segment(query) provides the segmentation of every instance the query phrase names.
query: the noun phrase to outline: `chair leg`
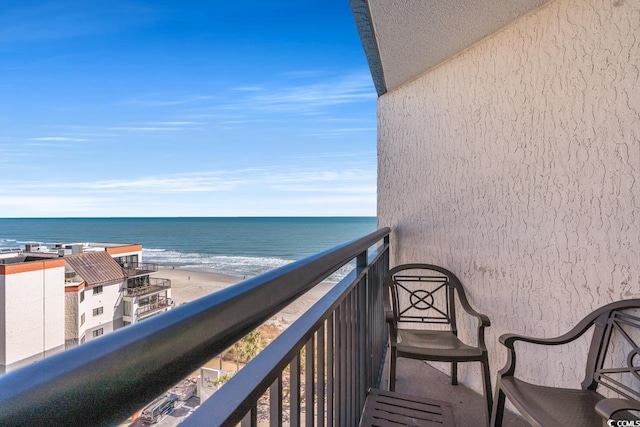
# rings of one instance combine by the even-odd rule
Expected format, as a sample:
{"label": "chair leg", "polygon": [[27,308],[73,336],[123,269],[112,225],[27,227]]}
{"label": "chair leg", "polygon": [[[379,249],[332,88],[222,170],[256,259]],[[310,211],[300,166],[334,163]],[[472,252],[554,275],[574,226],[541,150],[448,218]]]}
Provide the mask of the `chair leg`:
{"label": "chair leg", "polygon": [[452,362],[451,369],[452,385],[456,385],[458,384],[457,377],[457,362]]}
{"label": "chair leg", "polygon": [[505,394],[501,391],[500,384],[500,380],[498,379],[496,390],[495,398],[493,402],[493,407],[491,415],[490,427],[502,427],[503,418],[505,402]]}
{"label": "chair leg", "polygon": [[395,351],[392,347],[391,354],[389,374],[390,377],[389,382],[389,390],[391,391],[395,391],[396,373],[396,360],[397,356]]}
{"label": "chair leg", "polygon": [[487,408],[487,415],[486,417],[488,423],[491,418],[493,402],[492,395],[492,391],[488,358],[485,358],[485,360],[481,362],[483,367],[483,380],[484,390]]}

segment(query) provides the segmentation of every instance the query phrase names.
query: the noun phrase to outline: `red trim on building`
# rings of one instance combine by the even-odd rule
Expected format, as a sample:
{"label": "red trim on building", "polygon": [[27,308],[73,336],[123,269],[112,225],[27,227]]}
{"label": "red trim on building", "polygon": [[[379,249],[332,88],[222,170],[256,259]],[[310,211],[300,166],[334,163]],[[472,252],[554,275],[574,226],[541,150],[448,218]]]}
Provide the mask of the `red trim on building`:
{"label": "red trim on building", "polygon": [[138,252],[142,251],[142,245],[140,244],[133,244],[135,245],[130,245],[115,247],[107,247],[105,251],[111,255],[132,252]]}
{"label": "red trim on building", "polygon": [[36,271],[53,268],[64,267],[65,264],[63,258],[59,258],[55,259],[50,259],[39,261],[34,261],[12,264],[0,265],[0,274],[5,275],[22,273]]}
{"label": "red trim on building", "polygon": [[82,290],[86,287],[86,282],[84,282],[77,286],[65,286],[65,293],[71,293],[78,292]]}

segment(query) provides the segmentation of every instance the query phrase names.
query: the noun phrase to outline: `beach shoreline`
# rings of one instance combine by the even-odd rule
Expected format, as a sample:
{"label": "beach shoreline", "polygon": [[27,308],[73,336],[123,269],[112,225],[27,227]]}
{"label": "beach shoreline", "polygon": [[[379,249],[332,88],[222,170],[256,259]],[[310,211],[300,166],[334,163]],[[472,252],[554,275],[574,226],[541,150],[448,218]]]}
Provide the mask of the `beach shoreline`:
{"label": "beach shoreline", "polygon": [[[186,304],[239,283],[245,279],[223,274],[177,268],[161,268],[152,276],[171,280],[171,295],[176,307]],[[332,288],[336,284],[322,282],[275,315],[267,322],[275,325],[282,330],[289,326]]]}

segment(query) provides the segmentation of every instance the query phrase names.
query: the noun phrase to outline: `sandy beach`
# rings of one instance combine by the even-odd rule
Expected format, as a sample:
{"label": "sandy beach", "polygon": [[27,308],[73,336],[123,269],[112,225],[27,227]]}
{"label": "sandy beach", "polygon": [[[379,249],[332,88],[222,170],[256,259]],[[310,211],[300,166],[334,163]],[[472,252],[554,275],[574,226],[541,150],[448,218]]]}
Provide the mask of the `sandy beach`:
{"label": "sandy beach", "polygon": [[[195,300],[228,287],[240,282],[242,279],[222,274],[204,272],[179,269],[159,269],[158,273],[154,273],[154,277],[171,279],[171,287],[172,297],[175,302],[176,307]],[[321,283],[294,302],[272,318],[270,322],[282,329],[294,322],[297,318],[309,308],[331,288],[332,284]]]}
{"label": "sandy beach", "polygon": [[[242,281],[243,279],[227,275],[190,270],[160,268],[153,276],[159,278],[171,279],[172,297],[176,307],[193,301],[226,288]],[[328,291],[333,285],[329,283],[321,283],[302,296],[268,321],[266,323],[273,326],[266,326],[267,335],[266,339],[271,340],[290,325]],[[232,357],[215,357],[203,366],[222,369],[232,372],[245,365],[242,363],[238,364]],[[176,425],[185,417],[173,416],[163,420],[159,425],[168,426]],[[139,418],[133,423],[130,419],[118,425],[119,427],[132,426],[145,426]],[[199,370],[192,373],[191,377],[196,379],[200,374]]]}

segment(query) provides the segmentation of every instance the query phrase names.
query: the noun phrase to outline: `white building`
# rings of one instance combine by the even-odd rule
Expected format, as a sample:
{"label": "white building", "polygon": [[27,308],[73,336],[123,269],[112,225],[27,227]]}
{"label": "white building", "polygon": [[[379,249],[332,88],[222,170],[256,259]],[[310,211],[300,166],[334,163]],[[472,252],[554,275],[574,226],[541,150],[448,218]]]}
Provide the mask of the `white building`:
{"label": "white building", "polygon": [[172,309],[170,280],[150,277],[157,269],[155,265],[142,264],[142,246],[98,243],[78,243],[57,246],[51,249],[35,244],[28,244],[25,251],[18,250],[0,253],[0,371],[13,370],[70,347],[87,342],[125,326]]}
{"label": "white building", "polygon": [[23,256],[4,257],[0,258],[0,373],[16,369],[42,359],[65,349],[65,301],[64,286],[65,264],[63,259],[40,259]]}

